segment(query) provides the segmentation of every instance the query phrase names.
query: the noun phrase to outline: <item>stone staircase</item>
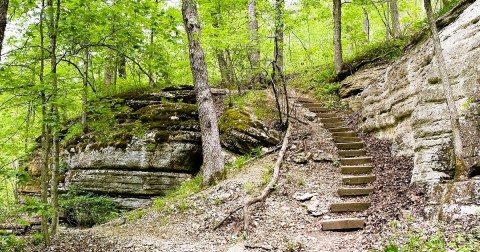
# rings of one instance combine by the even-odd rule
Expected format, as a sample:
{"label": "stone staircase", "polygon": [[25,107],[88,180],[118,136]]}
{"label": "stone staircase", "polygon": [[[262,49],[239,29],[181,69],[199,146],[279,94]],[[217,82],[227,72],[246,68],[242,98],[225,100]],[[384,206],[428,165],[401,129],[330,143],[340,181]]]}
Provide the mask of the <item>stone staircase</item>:
{"label": "stone staircase", "polygon": [[322,105],[312,100],[304,98],[299,98],[298,101],[311,111],[316,113],[324,127],[331,132],[334,141],[336,145],[341,165],[339,171],[342,175],[342,182],[343,186],[336,191],[339,197],[338,203],[334,203],[330,205],[330,212],[339,217],[321,221],[323,231],[341,231],[361,229],[365,228],[365,220],[363,212],[370,207],[370,203],[366,197],[372,193],[374,189],[371,184],[375,181],[375,175],[372,175],[372,161],[371,157],[367,156],[364,149],[364,144],[355,131],[347,125],[347,123]]}

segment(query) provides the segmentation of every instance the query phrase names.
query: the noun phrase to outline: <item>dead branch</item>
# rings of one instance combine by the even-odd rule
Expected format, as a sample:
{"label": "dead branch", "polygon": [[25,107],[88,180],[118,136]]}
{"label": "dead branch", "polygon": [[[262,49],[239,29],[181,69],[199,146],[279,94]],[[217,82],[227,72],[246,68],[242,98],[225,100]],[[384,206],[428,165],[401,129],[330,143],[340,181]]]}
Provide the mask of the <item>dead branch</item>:
{"label": "dead branch", "polygon": [[[218,223],[212,228],[215,230],[222,226],[225,222],[228,219],[234,214],[243,208],[244,210],[244,218],[248,216],[249,215],[245,215],[245,210],[248,214],[248,207],[253,204],[262,201],[264,201],[273,190],[275,185],[278,181],[279,175],[279,171],[288,145],[288,141],[291,133],[291,125],[289,125],[283,139],[282,146],[280,150],[279,155],[275,164],[273,173],[272,178],[268,185],[264,189],[260,195],[252,199],[248,200],[245,204],[238,206],[232,210]],[[248,226],[248,222],[244,219],[244,223]],[[271,149],[271,153],[272,152],[278,148]]]}
{"label": "dead branch", "polygon": [[288,146],[288,142],[291,132],[291,124],[289,124],[283,142],[282,147],[279,153],[279,155],[275,164],[273,173],[272,178],[260,195],[247,201],[243,206],[244,216],[244,230],[247,231],[249,224],[249,206],[250,206],[256,203],[264,201],[271,193],[275,188],[275,187],[278,182],[280,171],[286,151]]}

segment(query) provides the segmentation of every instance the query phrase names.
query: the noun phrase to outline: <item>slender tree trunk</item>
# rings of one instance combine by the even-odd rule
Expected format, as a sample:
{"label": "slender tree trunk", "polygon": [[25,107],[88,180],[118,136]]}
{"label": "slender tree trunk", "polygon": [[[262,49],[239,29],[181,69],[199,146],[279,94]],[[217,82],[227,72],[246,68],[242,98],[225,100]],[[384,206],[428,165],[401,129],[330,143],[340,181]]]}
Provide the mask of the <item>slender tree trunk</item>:
{"label": "slender tree trunk", "polygon": [[343,56],[342,52],[341,31],[341,0],[333,0],[333,15],[334,33],[333,37],[334,49],[334,60],[335,70],[338,75],[342,70],[343,68]]}
{"label": "slender tree trunk", "polygon": [[[150,88],[155,88],[156,86],[155,79],[155,75],[154,68],[152,63],[154,60],[155,54],[155,50],[153,50],[155,34],[155,26],[156,26],[155,22],[154,15],[152,15],[151,22],[150,43],[150,59],[148,72],[150,76],[149,77],[149,84]],[[158,0],[156,0],[155,2],[157,6],[158,4]]]}
{"label": "slender tree trunk", "polygon": [[194,80],[202,139],[202,146],[204,163],[203,164],[203,183],[206,185],[215,183],[224,169],[224,160],[220,142],[218,124],[213,99],[208,81],[208,77],[204,54],[200,44],[200,40],[201,30],[197,12],[196,1],[192,0],[182,0],[182,13],[185,27],[189,43],[189,52],[191,69]]}
{"label": "slender tree trunk", "polygon": [[251,48],[248,53],[248,55],[251,67],[254,71],[254,76],[258,72],[260,68],[260,64],[259,60],[260,58],[260,54],[258,38],[258,25],[256,5],[256,0],[250,0],[248,4],[248,15],[249,23],[248,21],[249,29],[249,34],[250,38]]}
{"label": "slender tree trunk", "polygon": [[[234,83],[234,79],[232,75],[231,67],[232,67],[227,60],[226,51],[227,50],[223,49],[215,48],[216,55],[223,86],[226,87],[233,84]],[[217,30],[220,26],[221,10],[219,4],[217,4],[215,11],[211,13],[212,19],[212,26]]]}
{"label": "slender tree trunk", "polygon": [[367,36],[367,41],[370,41],[370,21],[368,13],[365,7],[362,7],[365,18],[363,24],[363,29]]}
{"label": "slender tree trunk", "polygon": [[275,23],[275,42],[274,59],[275,67],[274,71],[279,73],[274,76],[281,76],[283,72],[284,64],[284,28],[283,15],[285,3],[284,0],[275,0],[275,8],[276,12]]}
{"label": "slender tree trunk", "polygon": [[398,1],[399,0],[390,0],[390,12],[391,20],[392,24],[393,36],[395,39],[398,39],[402,37],[400,22],[399,16]]}
{"label": "slender tree trunk", "polygon": [[[49,165],[50,143],[50,135],[47,124],[48,118],[48,103],[47,96],[45,92],[46,88],[44,78],[45,61],[44,38],[44,18],[45,4],[44,0],[42,0],[39,29],[40,31],[40,54],[41,56],[39,77],[42,91],[41,90],[42,104],[42,139],[41,143],[43,152],[42,153],[41,178],[41,202],[46,205],[48,202],[48,181]],[[49,247],[51,243],[48,226],[48,217],[46,213],[42,213],[41,218],[41,229],[43,236],[45,245]]]}
{"label": "slender tree trunk", "polygon": [[126,73],[127,75],[126,66],[126,57],[124,55],[120,55],[118,59],[118,76],[123,79],[126,79]]}
{"label": "slender tree trunk", "polygon": [[50,23],[48,29],[50,44],[50,57],[51,69],[50,69],[52,84],[52,104],[51,106],[52,118],[55,122],[52,128],[53,159],[51,189],[51,203],[54,211],[52,219],[51,231],[51,235],[55,235],[58,231],[59,218],[58,195],[58,186],[59,162],[59,130],[60,118],[58,104],[58,88],[57,65],[57,36],[60,14],[60,0],[56,0],[55,5],[54,4],[54,0],[48,0],[48,14]]}
{"label": "slender tree trunk", "polygon": [[432,32],[432,40],[434,48],[434,52],[438,68],[438,72],[441,76],[444,93],[449,111],[450,122],[452,129],[452,138],[455,155],[456,166],[455,169],[455,177],[460,180],[464,180],[468,178],[469,172],[466,168],[463,158],[463,146],[460,131],[459,115],[455,103],[446,65],[442,50],[438,30],[434,18],[430,0],[424,0],[424,5],[426,12],[431,32]]}
{"label": "slender tree trunk", "polygon": [[89,51],[88,47],[86,47],[84,53],[84,63],[83,61],[84,67],[83,80],[82,101],[82,116],[81,121],[83,134],[88,132],[88,124],[87,120],[88,114],[88,79],[89,73],[88,75],[89,69]]}
{"label": "slender tree trunk", "polygon": [[3,47],[3,43],[6,29],[7,21],[8,8],[9,4],[9,0],[1,0],[0,3],[0,55],[1,55]]}

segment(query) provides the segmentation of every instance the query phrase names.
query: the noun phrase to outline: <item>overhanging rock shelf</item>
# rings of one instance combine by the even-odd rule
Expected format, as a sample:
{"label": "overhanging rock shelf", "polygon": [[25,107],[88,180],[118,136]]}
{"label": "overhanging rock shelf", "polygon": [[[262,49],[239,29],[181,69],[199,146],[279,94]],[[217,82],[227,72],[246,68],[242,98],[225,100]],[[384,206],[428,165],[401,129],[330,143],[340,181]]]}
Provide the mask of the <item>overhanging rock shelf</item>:
{"label": "overhanging rock shelf", "polygon": [[342,175],[342,187],[337,190],[338,198],[338,202],[330,205],[329,211],[338,217],[321,221],[323,231],[343,231],[348,230],[363,229],[366,224],[365,218],[366,216],[365,211],[371,206],[368,197],[374,190],[371,184],[375,181],[375,175],[372,175],[372,159],[369,157],[364,149],[364,144],[355,131],[344,121],[321,104],[309,99],[299,98],[298,101],[305,107],[316,114],[322,124],[331,134],[336,145],[341,165],[339,171]]}

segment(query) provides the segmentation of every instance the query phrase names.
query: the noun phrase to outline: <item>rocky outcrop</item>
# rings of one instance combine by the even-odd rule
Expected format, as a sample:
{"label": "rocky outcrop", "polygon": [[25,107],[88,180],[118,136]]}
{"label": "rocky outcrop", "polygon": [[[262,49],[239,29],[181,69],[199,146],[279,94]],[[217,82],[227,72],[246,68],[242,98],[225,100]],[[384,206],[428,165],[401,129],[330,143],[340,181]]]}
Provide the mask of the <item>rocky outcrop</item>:
{"label": "rocky outcrop", "polygon": [[[350,107],[361,114],[360,126],[363,130],[381,138],[393,140],[395,154],[413,156],[414,164],[412,179],[414,183],[427,184],[432,188],[436,186],[444,189],[428,190],[432,198],[437,198],[436,205],[440,201],[455,204],[455,200],[442,198],[438,195],[458,195],[451,198],[462,198],[461,194],[463,185],[454,183],[451,187],[460,189],[447,189],[443,183],[453,183],[455,176],[455,163],[451,135],[450,121],[442,86],[433,55],[432,43],[425,34],[425,40],[409,48],[402,57],[390,64],[370,69],[365,69],[345,79],[340,94],[347,98]],[[441,41],[457,108],[461,115],[460,120],[465,159],[472,181],[466,182],[474,190],[468,190],[469,200],[465,201],[465,205],[474,205],[479,209],[480,204],[474,199],[480,197],[479,182],[472,182],[474,177],[479,175],[480,153],[480,68],[478,60],[480,56],[480,1],[463,1],[456,10],[464,10],[456,19],[449,17],[443,19],[453,21],[441,30]],[[446,192],[443,194],[434,192]]]}
{"label": "rocky outcrop", "polygon": [[275,137],[273,131],[269,131],[265,125],[257,120],[254,120],[249,114],[234,108],[230,108],[225,111],[219,121],[219,129],[221,133],[221,142],[224,147],[236,153],[243,154],[249,154],[254,148],[263,146],[268,147],[273,146],[279,143],[279,139]]}
{"label": "rocky outcrop", "polygon": [[[182,182],[189,179],[199,171],[203,162],[200,129],[194,91],[190,88],[185,87],[178,89],[165,90],[155,93],[125,93],[103,100],[91,105],[96,109],[103,109],[102,113],[89,113],[90,131],[85,134],[75,134],[79,122],[71,124],[69,129],[64,131],[65,137],[61,154],[64,168],[62,176],[65,190],[72,187],[78,190],[113,196],[120,205],[126,208],[144,207],[149,203],[143,199],[161,195]],[[279,139],[269,136],[268,129],[261,122],[254,120],[246,113],[236,109],[229,109],[222,117],[220,128],[225,129],[221,136],[223,146],[230,151],[241,154],[250,153],[255,147],[276,145]],[[23,193],[33,193],[39,192],[40,156],[36,155],[30,162],[28,169],[34,179],[22,188]],[[219,115],[223,113],[223,90],[213,90]]]}

